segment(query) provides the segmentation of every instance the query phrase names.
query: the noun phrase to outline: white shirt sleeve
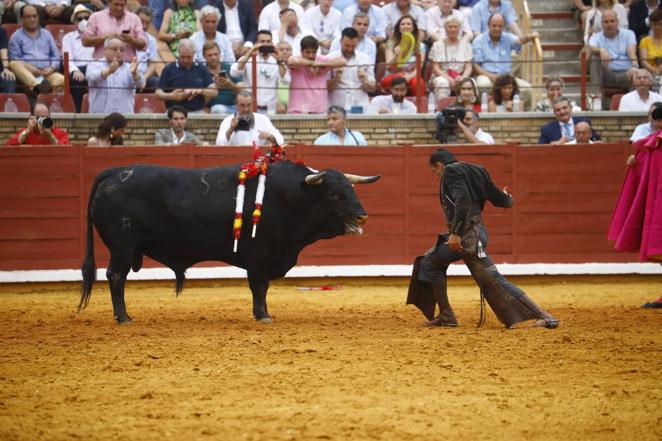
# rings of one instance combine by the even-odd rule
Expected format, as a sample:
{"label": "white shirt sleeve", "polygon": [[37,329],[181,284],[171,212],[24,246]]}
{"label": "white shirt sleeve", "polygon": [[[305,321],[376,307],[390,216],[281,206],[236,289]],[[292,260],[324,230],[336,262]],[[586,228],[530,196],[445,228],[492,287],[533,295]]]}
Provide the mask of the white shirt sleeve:
{"label": "white shirt sleeve", "polygon": [[216,145],[229,145],[230,143],[226,136],[228,129],[230,128],[231,122],[234,117],[232,115],[225,118],[220,125],[216,140]]}

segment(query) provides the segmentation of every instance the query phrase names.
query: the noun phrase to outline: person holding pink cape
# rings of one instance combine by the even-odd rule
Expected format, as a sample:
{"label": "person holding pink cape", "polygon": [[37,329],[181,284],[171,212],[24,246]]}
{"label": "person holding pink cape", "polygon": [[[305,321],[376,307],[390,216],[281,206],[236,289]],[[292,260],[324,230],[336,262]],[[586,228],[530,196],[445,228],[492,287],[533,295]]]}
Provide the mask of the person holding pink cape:
{"label": "person holding pink cape", "polygon": [[[608,240],[615,240],[615,250],[626,252],[639,251],[639,261],[649,261],[662,263],[662,129],[634,143],[636,153],[627,159],[628,169],[620,195],[613,213],[608,232]],[[642,306],[650,308],[662,308],[662,295],[655,301],[647,303]],[[662,109],[657,108],[653,111],[651,116],[653,120],[662,120]]]}

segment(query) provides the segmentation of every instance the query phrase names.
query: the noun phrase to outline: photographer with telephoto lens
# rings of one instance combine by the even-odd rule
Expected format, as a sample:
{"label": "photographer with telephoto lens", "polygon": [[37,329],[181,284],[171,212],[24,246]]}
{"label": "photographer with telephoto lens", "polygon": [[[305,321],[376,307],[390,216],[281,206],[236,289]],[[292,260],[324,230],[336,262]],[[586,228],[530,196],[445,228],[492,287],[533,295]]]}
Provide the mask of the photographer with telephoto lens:
{"label": "photographer with telephoto lens", "polygon": [[34,107],[26,128],[20,130],[7,141],[7,145],[65,145],[69,144],[68,134],[65,130],[54,127],[54,122],[50,117],[50,109],[45,103],[37,103]]}
{"label": "photographer with telephoto lens", "polygon": [[237,96],[237,112],[233,115],[228,116],[221,123],[216,140],[216,145],[250,145],[254,142],[260,145],[267,145],[272,146],[276,144],[282,145],[284,141],[282,134],[274,127],[269,117],[263,114],[252,112],[253,96],[248,90],[242,90]]}

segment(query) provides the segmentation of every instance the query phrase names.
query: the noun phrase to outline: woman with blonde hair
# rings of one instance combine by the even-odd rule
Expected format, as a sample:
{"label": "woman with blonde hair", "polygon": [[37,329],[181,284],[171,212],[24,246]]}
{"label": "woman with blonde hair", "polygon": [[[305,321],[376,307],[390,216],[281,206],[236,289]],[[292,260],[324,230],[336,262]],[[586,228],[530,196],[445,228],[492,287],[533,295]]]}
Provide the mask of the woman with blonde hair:
{"label": "woman with blonde hair", "polygon": [[626,8],[616,0],[592,0],[592,6],[586,16],[584,26],[584,44],[587,45],[592,34],[602,31],[602,17],[604,12],[608,10],[612,10],[616,13],[618,20],[619,28],[626,29],[628,28],[628,14]]}
{"label": "woman with blonde hair", "polygon": [[178,57],[178,47],[181,40],[185,38],[189,38],[195,31],[201,29],[199,18],[199,11],[194,8],[194,0],[173,0],[172,6],[164,12],[163,19],[158,36],[159,40],[166,43],[168,47],[161,47],[161,58],[167,63],[175,61]]}
{"label": "woman with blonde hair", "polygon": [[445,20],[444,27],[446,32],[446,36],[434,43],[429,55],[432,62],[432,73],[431,86],[437,101],[451,94],[451,90],[455,90],[459,82],[471,76],[472,68],[472,47],[468,42],[459,38],[460,30],[460,21],[455,17],[451,16]]}

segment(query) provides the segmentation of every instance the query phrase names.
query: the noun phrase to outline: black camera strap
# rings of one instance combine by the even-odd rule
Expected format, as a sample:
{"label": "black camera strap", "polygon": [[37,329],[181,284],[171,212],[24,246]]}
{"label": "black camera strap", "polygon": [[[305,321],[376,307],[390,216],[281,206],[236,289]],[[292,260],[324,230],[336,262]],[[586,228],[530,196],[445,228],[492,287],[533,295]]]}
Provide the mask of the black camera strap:
{"label": "black camera strap", "polygon": [[357,139],[350,129],[347,129],[349,134],[351,135],[354,140],[356,145],[358,146],[359,144]]}

